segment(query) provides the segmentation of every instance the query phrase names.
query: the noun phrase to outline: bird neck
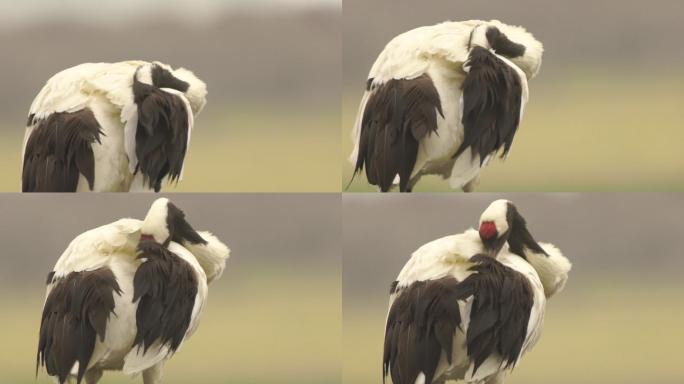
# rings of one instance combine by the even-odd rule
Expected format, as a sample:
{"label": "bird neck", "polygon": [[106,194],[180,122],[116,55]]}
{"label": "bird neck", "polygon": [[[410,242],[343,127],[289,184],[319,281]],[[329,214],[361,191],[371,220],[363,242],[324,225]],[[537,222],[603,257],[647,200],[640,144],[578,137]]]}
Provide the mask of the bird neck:
{"label": "bird neck", "polygon": [[486,35],[487,31],[487,25],[483,24],[475,26],[471,32],[469,43],[469,50],[476,46],[478,46],[486,49],[490,49],[490,45]]}

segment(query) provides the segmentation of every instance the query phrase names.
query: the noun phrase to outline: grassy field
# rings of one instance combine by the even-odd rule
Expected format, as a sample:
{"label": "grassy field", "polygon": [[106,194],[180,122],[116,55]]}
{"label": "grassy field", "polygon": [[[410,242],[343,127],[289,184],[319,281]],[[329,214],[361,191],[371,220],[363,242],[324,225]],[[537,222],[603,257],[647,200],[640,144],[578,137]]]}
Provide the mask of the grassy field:
{"label": "grassy field", "polygon": [[[338,111],[319,109],[314,114],[298,109],[279,110],[249,107],[225,111],[225,116],[202,115],[198,117],[186,163],[183,181],[176,186],[166,186],[162,191],[173,192],[329,192],[339,191],[339,173],[334,171],[340,169],[339,115]],[[23,135],[22,120],[16,128],[2,127],[4,133],[0,138],[0,170],[4,176],[0,180],[0,191],[11,192],[20,190],[20,157]]]}
{"label": "grassy field", "polygon": [[[653,74],[638,76],[632,73],[610,72],[571,73],[563,78],[535,79],[530,84],[531,100],[507,161],[495,160],[483,171],[478,191],[636,191],[643,190],[664,191],[684,189],[684,158],[681,154],[681,143],[684,139],[682,124],[684,117],[684,76]],[[350,135],[361,95],[359,90],[347,93],[343,106],[343,162],[342,187],[346,186],[351,178],[353,168],[347,159],[352,147]],[[424,177],[414,191],[450,191],[448,183],[437,177]],[[357,177],[347,191],[376,191],[366,183],[365,174]]]}
{"label": "grassy field", "polygon": [[[571,282],[564,292],[553,298],[547,308],[544,330],[541,340],[514,371],[506,382],[510,384],[537,383],[573,384],[578,383],[682,383],[681,346],[684,335],[681,323],[684,318],[684,300],[681,295],[683,285],[620,279],[585,285]],[[343,307],[343,384],[380,382],[381,372],[382,344],[387,303],[385,299],[372,301],[366,299],[345,297]]]}
{"label": "grassy field", "polygon": [[[341,330],[339,273],[331,269],[309,270],[304,278],[284,264],[268,272],[262,268],[243,271],[234,279],[230,270],[217,284],[211,287],[209,303],[197,332],[169,362],[165,370],[165,383],[271,383],[335,383],[340,381]],[[6,288],[0,300],[3,310],[0,314],[0,338],[4,341],[0,351],[0,382],[17,384],[34,383],[35,355],[43,293],[35,290],[9,292]],[[141,382],[141,379],[131,380],[122,374],[109,373],[101,380],[103,384]],[[48,377],[41,373],[37,383],[51,383]]]}

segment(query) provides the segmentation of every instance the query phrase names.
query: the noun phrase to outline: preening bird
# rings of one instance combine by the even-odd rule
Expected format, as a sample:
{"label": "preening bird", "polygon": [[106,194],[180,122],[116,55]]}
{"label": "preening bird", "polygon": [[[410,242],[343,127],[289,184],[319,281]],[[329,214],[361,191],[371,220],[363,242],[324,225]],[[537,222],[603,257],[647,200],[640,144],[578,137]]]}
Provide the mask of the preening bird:
{"label": "preening bird", "polygon": [[176,182],[182,178],[183,167],[195,119],[206,103],[206,85],[191,72],[183,68],[175,69],[161,62],[127,61],[115,63],[86,63],[61,71],[50,78],[35,98],[30,108],[22,152],[22,192],[136,191],[145,190],[159,191],[164,181]]}
{"label": "preening bird", "polygon": [[536,242],[528,230],[525,221],[511,201],[497,200],[484,211],[480,219],[479,230],[469,229],[460,234],[444,237],[425,244],[414,252],[391,287],[389,310],[386,323],[383,362],[383,377],[391,376],[393,384],[421,384],[444,383],[448,380],[459,380],[469,383],[500,384],[520,360],[524,353],[532,348],[541,335],[546,299],[563,289],[571,264],[553,244]]}
{"label": "preening bird", "polygon": [[48,276],[46,297],[40,325],[37,366],[42,366],[59,384],[70,382],[93,384],[98,382],[105,370],[120,370],[129,375],[142,374],[144,384],[160,383],[163,365],[197,329],[200,317],[207,300],[208,284],[222,274],[230,249],[209,232],[196,232],[186,219],[183,212],[166,198],[160,198],[153,203],[144,220],[124,219],[87,231],[74,239],[61,256]]}
{"label": "preening bird", "polygon": [[522,27],[507,25],[496,20],[486,21],[473,20],[461,22],[449,22],[417,28],[399,35],[388,43],[371,68],[353,130],[354,149],[349,159],[355,166],[354,176],[364,169],[369,183],[386,192],[397,183],[401,192],[409,192],[423,175],[439,175],[449,180],[451,187],[471,191],[478,184],[480,169],[496,154],[508,155],[528,98],[528,81],[539,72],[544,46]]}

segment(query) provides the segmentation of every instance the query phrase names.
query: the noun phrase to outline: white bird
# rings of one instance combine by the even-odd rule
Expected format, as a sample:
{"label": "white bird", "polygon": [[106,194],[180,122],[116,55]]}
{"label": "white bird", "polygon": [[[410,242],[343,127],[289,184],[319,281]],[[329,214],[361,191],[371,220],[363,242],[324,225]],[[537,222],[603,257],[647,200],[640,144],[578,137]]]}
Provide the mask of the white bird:
{"label": "white bird", "polygon": [[425,244],[414,252],[392,285],[385,335],[383,363],[383,377],[391,376],[393,384],[420,384],[443,383],[449,380],[461,380],[468,383],[499,384],[516,365],[524,353],[532,348],[540,337],[547,298],[563,289],[571,264],[556,247],[547,243],[537,243],[528,231],[524,220],[513,204],[505,200],[496,200],[481,215],[479,232],[471,228],[460,234],[444,237]]}
{"label": "white bird", "polygon": [[74,239],[58,260],[53,270],[48,276],[46,297],[40,327],[37,361],[57,383],[76,382],[97,383],[105,370],[120,370],[129,375],[142,374],[144,384],[160,383],[163,365],[197,329],[202,311],[206,303],[208,291],[207,284],[221,275],[230,249],[209,232],[196,232],[186,220],[182,211],[164,197],[153,203],[144,220],[124,219],[87,231]]}
{"label": "white bird", "polygon": [[528,98],[528,81],[538,73],[541,64],[543,45],[523,28],[504,24],[497,20],[487,21],[472,20],[461,22],[449,22],[417,28],[399,35],[388,43],[371,68],[352,133],[354,148],[349,160],[355,165],[355,175],[365,169],[368,181],[384,192],[389,191],[393,184],[398,184],[400,191],[409,193],[423,175],[439,175],[449,180],[451,187],[471,191],[478,184],[480,168],[501,150],[506,157],[510,149]]}
{"label": "white bird", "polygon": [[61,192],[150,190],[159,191],[163,182],[180,180],[195,118],[206,104],[206,85],[191,72],[183,68],[175,69],[161,62],[127,61],[115,63],[86,63],[63,70],[50,78],[35,98],[30,108],[22,152],[22,192]]}

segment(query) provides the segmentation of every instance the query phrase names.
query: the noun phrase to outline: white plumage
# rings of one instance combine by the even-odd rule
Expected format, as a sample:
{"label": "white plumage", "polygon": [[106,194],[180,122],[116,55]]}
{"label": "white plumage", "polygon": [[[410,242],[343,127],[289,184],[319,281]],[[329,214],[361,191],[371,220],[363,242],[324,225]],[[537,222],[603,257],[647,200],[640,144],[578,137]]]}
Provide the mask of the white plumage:
{"label": "white plumage", "polygon": [[[384,374],[392,377],[394,384],[443,383],[448,380],[461,380],[468,383],[503,383],[504,378],[516,365],[524,354],[533,347],[541,335],[546,299],[562,289],[570,269],[570,263],[554,245],[534,242],[514,206],[505,200],[493,202],[480,218],[480,231],[469,229],[460,234],[448,236],[427,243],[414,252],[397,277],[391,291],[385,339]],[[474,312],[473,305],[479,307],[478,312]],[[519,241],[525,242],[521,249]]]}
{"label": "white plumage", "polygon": [[191,72],[182,68],[176,70],[161,62],[127,61],[115,63],[87,63],[66,69],[51,77],[35,98],[30,108],[22,152],[22,191],[118,191],[159,189],[163,180],[179,180],[195,117],[203,108],[206,102],[206,85]]}
{"label": "white plumage", "polygon": [[[120,370],[129,375],[143,374],[145,384],[160,382],[163,365],[173,354],[196,330],[208,293],[207,284],[221,275],[229,254],[229,248],[209,232],[195,232],[185,220],[182,213],[163,197],[154,202],[145,220],[123,219],[88,231],[75,238],[60,257],[49,277],[41,329],[38,360],[58,382],[83,377],[88,384],[97,382],[105,370]],[[173,305],[183,301],[183,295],[194,294],[191,305]],[[83,329],[98,333],[88,354],[92,339]],[[87,361],[87,367],[80,373],[80,361]],[[68,328],[69,320],[78,326],[74,329]],[[159,263],[142,272],[148,263]],[[108,297],[113,299],[112,309],[108,307]],[[147,284],[153,284],[152,291],[145,291]],[[119,289],[106,290],[106,286],[115,286]],[[62,302],[73,303],[62,309]],[[78,360],[76,356],[86,356],[86,360]],[[178,345],[174,345],[173,339],[178,337]],[[107,320],[98,323],[99,316]],[[153,324],[145,320],[158,319]],[[64,285],[75,285],[72,290]],[[74,310],[74,304],[83,309]],[[148,336],[137,334],[146,331]],[[148,335],[158,335],[154,340]]]}
{"label": "white plumage", "polygon": [[[386,192],[393,185],[398,184],[401,191],[410,191],[422,175],[435,174],[448,179],[452,188],[462,188],[468,192],[478,183],[481,166],[500,151],[507,155],[529,95],[527,81],[536,75],[541,64],[542,44],[522,28],[504,24],[496,20],[488,21],[471,20],[462,22],[449,22],[417,28],[401,34],[390,41],[379,55],[369,72],[366,90],[362,98],[352,134],[354,148],[350,158],[358,173],[365,167],[368,181]],[[464,115],[464,101],[467,110]]]}

